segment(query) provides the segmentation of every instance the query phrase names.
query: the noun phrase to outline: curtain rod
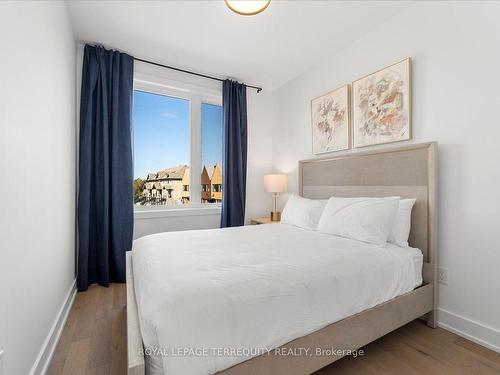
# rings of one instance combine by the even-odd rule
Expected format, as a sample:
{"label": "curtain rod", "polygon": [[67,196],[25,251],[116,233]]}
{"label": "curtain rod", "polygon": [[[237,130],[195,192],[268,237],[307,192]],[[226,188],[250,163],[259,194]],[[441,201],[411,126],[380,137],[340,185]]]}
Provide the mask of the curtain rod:
{"label": "curtain rod", "polygon": [[[134,60],[161,67],[181,72],[197,76],[222,82],[225,80],[223,79],[219,78],[187,70],[171,66],[158,63],[139,58],[134,57]],[[251,85],[246,85],[246,87],[256,89],[258,94],[259,93],[263,90],[261,87],[259,87]]]}

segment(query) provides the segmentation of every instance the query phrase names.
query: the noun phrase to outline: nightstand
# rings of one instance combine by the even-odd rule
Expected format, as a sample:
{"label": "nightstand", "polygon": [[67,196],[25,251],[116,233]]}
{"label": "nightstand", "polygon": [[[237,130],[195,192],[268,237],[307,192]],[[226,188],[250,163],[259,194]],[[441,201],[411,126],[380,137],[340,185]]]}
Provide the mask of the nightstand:
{"label": "nightstand", "polygon": [[251,225],[269,224],[275,224],[280,222],[278,221],[271,221],[270,217],[263,217],[259,218],[251,219]]}

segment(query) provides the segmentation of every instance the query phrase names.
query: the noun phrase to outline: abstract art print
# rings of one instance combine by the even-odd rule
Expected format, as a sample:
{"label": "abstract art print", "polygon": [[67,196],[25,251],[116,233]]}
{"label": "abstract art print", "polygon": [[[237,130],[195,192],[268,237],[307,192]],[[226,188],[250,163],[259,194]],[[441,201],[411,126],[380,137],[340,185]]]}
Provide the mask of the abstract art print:
{"label": "abstract art print", "polygon": [[350,146],[350,122],[349,99],[349,86],[345,85],[324,95],[314,99],[311,102],[312,137],[313,143],[313,153],[317,154],[348,149]]}
{"label": "abstract art print", "polygon": [[353,127],[354,147],[359,147],[406,140],[411,139],[411,62],[408,58],[400,62],[387,67],[353,82]]}

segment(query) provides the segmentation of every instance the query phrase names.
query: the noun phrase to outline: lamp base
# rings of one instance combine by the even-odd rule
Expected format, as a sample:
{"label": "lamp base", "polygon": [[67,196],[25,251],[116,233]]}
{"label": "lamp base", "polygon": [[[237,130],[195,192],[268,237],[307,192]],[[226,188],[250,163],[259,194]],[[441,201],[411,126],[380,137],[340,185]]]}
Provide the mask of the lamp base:
{"label": "lamp base", "polygon": [[271,221],[275,221],[276,222],[281,220],[281,212],[276,211],[272,211],[270,216],[271,220]]}

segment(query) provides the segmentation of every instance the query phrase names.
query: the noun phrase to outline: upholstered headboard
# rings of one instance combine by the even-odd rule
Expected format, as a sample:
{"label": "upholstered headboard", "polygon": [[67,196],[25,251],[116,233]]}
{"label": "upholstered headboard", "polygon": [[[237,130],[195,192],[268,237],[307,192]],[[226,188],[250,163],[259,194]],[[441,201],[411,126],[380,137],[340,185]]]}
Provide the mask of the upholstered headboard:
{"label": "upholstered headboard", "polygon": [[371,151],[350,153],[339,156],[299,161],[299,191],[302,196],[315,199],[322,199],[334,196],[346,197],[365,196],[369,197],[398,196],[405,198],[417,198],[412,214],[412,225],[410,235],[410,246],[418,248],[423,252],[425,261],[429,263],[435,263],[436,255],[436,245],[437,167],[437,144],[433,142]]}

